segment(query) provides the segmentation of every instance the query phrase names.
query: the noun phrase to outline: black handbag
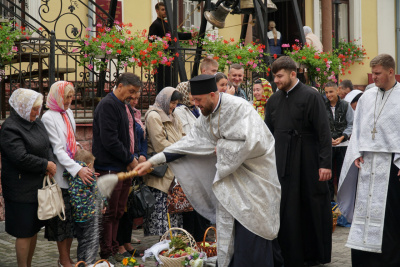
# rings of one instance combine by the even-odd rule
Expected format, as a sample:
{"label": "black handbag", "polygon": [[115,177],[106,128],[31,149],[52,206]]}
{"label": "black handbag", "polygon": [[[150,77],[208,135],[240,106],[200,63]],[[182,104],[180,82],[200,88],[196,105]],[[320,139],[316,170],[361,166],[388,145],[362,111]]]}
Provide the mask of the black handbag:
{"label": "black handbag", "polygon": [[128,197],[127,210],[128,214],[131,219],[150,216],[149,215],[153,212],[155,208],[156,200],[154,196],[150,190],[150,188],[141,181],[139,181],[138,184],[134,184],[133,189]]}

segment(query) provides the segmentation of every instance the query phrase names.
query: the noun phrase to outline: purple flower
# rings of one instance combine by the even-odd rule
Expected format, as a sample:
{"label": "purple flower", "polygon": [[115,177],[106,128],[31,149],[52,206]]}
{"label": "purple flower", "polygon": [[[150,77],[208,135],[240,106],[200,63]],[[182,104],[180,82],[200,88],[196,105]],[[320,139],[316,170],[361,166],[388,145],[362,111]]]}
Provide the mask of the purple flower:
{"label": "purple flower", "polygon": [[89,26],[88,28],[87,26],[86,31],[91,31],[92,30]]}
{"label": "purple flower", "polygon": [[91,71],[93,69],[93,65],[89,64],[88,67]]}
{"label": "purple flower", "polygon": [[319,72],[320,70],[321,69],[317,67],[316,70],[317,71]]}
{"label": "purple flower", "polygon": [[298,44],[299,40],[300,39],[295,39],[295,43],[296,41]]}
{"label": "purple flower", "polygon": [[89,46],[89,43],[90,42],[86,41],[84,42],[86,46]]}
{"label": "purple flower", "polygon": [[291,46],[288,44],[282,44],[281,47],[284,48],[288,48]]}

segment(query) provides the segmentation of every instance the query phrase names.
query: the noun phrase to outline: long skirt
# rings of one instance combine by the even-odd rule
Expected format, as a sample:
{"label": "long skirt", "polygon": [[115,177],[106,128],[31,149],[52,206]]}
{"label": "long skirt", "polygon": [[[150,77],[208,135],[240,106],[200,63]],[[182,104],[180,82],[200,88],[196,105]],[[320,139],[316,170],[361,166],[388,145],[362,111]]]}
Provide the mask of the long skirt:
{"label": "long skirt", "polygon": [[[155,210],[146,218],[143,225],[144,231],[144,236],[156,235],[161,236],[168,230],[167,205],[167,194],[155,188],[149,187],[155,198],[157,202],[155,206]],[[181,214],[170,214],[171,227],[176,227],[183,228],[183,220]]]}
{"label": "long skirt", "polygon": [[70,196],[67,189],[61,189],[65,207],[65,216],[66,218],[64,222],[57,216],[49,220],[47,225],[45,229],[45,237],[50,241],[55,241],[60,242],[66,239],[73,238],[74,236],[74,220],[72,216],[72,207],[70,203]]}

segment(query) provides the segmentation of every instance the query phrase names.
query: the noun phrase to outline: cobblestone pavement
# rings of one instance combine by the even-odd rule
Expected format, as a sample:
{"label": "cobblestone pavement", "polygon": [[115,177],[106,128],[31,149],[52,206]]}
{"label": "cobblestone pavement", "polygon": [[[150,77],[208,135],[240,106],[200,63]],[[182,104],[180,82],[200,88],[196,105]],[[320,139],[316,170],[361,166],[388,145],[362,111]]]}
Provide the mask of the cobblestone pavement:
{"label": "cobblestone pavement", "polygon": [[[350,249],[344,246],[349,232],[349,228],[337,227],[333,235],[333,242],[332,261],[330,264],[322,265],[320,266],[333,267],[351,267],[350,253]],[[44,239],[44,230],[39,232],[37,245],[33,259],[32,267],[57,267],[58,253],[55,242],[49,242]],[[16,239],[4,232],[0,234],[0,267],[17,267],[14,244]],[[143,243],[134,247],[142,250],[149,247],[158,241],[158,237],[148,237],[144,238],[142,230],[134,230],[133,236],[141,240]],[[72,246],[72,254],[74,260],[76,257],[76,247],[77,243],[74,239]],[[148,260],[145,264],[146,267],[154,267],[156,263],[152,260]],[[138,263],[142,263],[141,259],[138,259]],[[122,265],[116,265],[117,267]]]}

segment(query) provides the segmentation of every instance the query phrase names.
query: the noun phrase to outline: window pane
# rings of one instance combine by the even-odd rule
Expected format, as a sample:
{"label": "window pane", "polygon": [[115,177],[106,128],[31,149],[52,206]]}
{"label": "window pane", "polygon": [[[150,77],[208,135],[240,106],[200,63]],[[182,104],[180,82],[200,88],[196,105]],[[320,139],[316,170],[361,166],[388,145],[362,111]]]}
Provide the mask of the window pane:
{"label": "window pane", "polygon": [[339,24],[338,28],[339,40],[345,39],[348,40],[349,38],[349,34],[348,30],[349,26],[348,9],[348,4],[344,4],[344,3],[339,5],[339,21],[338,19]]}

